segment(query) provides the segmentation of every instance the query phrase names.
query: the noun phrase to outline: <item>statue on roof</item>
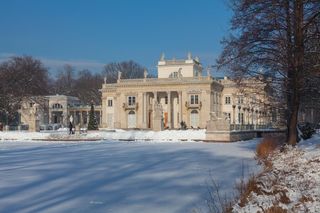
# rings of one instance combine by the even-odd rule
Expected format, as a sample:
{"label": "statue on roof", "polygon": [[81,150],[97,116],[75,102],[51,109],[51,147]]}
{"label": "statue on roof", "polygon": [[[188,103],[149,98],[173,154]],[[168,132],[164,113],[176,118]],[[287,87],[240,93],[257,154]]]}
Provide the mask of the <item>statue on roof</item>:
{"label": "statue on roof", "polygon": [[207,77],[210,78],[211,77],[210,70],[211,67],[209,65],[206,70],[207,72]]}
{"label": "statue on roof", "polygon": [[148,73],[146,69],[144,69],[144,78],[147,78]]}
{"label": "statue on roof", "polygon": [[165,54],[163,52],[160,57],[160,61],[164,61],[165,59]]}
{"label": "statue on roof", "polygon": [[122,79],[121,78],[121,76],[122,72],[120,71],[118,71],[118,80]]}
{"label": "statue on roof", "polygon": [[192,55],[191,52],[188,52],[188,57],[187,55],[189,61],[190,60],[192,59]]}
{"label": "statue on roof", "polygon": [[179,68],[178,73],[178,77],[179,79],[182,78],[182,73],[181,72],[182,68]]}

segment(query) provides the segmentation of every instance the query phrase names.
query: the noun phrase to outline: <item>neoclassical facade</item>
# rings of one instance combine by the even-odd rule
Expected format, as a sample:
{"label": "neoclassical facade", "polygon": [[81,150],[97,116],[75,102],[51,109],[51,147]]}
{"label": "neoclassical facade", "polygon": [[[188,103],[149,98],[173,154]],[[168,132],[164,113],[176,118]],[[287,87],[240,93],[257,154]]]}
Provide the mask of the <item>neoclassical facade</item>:
{"label": "neoclassical facade", "polygon": [[[260,94],[249,89],[240,89],[236,83],[227,78],[219,79],[211,77],[208,71],[204,73],[203,68],[198,58],[192,58],[190,53],[186,59],[173,60],[166,60],[163,55],[158,63],[158,74],[157,78],[148,78],[146,70],[144,79],[121,79],[121,72],[118,73],[118,81],[115,83],[104,83],[101,90],[102,94],[102,117],[101,126],[107,128],[133,128],[158,130],[167,129],[177,129],[181,127],[181,122],[185,122],[188,128],[206,128],[207,122],[212,114],[216,117],[229,120],[230,124],[249,125],[263,125],[270,124],[270,119],[265,104],[267,100],[265,94]],[[264,92],[264,85],[258,84],[251,88]],[[255,82],[251,80],[247,82]]]}

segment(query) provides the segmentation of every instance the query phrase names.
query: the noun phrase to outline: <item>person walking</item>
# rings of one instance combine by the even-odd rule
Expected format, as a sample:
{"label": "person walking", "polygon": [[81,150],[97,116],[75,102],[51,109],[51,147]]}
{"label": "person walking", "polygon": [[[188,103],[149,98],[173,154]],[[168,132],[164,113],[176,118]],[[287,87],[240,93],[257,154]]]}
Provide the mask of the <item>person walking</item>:
{"label": "person walking", "polygon": [[69,122],[69,135],[73,134],[73,127],[72,122]]}
{"label": "person walking", "polygon": [[72,134],[74,134],[73,129],[73,123],[72,125],[73,121],[73,117],[71,114],[69,120],[70,121],[69,124],[69,132],[70,136]]}

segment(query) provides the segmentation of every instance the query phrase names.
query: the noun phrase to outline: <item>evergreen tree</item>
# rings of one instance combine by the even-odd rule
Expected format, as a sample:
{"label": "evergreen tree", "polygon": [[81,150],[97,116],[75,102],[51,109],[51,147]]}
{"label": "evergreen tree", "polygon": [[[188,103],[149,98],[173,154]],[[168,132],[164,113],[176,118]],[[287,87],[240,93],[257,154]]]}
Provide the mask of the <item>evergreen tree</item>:
{"label": "evergreen tree", "polygon": [[96,117],[94,111],[94,106],[92,102],[91,104],[91,108],[89,114],[89,119],[88,128],[86,129],[91,130],[98,130],[98,125]]}

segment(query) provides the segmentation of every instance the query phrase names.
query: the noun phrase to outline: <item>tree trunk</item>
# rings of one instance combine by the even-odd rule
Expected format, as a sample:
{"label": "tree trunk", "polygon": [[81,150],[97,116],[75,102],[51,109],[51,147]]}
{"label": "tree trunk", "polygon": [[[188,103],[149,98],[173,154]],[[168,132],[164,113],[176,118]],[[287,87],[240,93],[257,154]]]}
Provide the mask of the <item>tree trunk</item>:
{"label": "tree trunk", "polygon": [[299,96],[297,93],[297,91],[295,91],[293,95],[293,102],[291,106],[289,122],[288,129],[288,138],[287,140],[288,144],[292,145],[296,145],[297,141],[298,141],[297,126],[298,120],[299,102]]}
{"label": "tree trunk", "polygon": [[288,140],[288,144],[294,145],[298,142],[297,127],[298,113],[300,102],[300,94],[302,87],[302,83],[301,81],[303,77],[304,60],[303,27],[303,0],[296,0],[294,3],[294,50],[293,59],[294,57],[293,63],[294,67],[293,72],[289,79],[290,83],[289,84],[289,89],[293,92],[290,94],[291,103],[288,103],[290,109],[289,111],[290,115],[289,119]]}

